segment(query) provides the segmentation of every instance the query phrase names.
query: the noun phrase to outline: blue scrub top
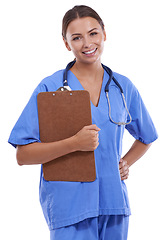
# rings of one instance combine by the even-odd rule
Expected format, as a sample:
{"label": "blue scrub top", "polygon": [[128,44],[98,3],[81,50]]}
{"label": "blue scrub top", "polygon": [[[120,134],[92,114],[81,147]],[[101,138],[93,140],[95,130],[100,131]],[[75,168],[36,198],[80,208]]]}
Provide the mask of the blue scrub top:
{"label": "blue scrub top", "polygon": [[[125,127],[134,138],[146,144],[150,143],[157,139],[157,134],[154,125],[138,91],[129,79],[117,73],[113,73],[113,75],[122,87],[125,95],[127,106],[132,117],[132,121],[129,125],[123,126],[116,125],[109,120],[107,99],[104,90],[106,84],[109,78],[108,74],[104,72],[102,87],[98,106],[96,108],[91,102],[92,122],[98,126],[101,130],[99,133],[99,145],[95,152],[95,156],[97,177],[95,181],[90,183],[80,182],[68,182],[46,181],[43,177],[42,167],[41,166],[40,191],[40,201],[44,215],[50,230],[70,225],[91,217],[95,217],[101,215],[131,215],[126,185],[124,181],[121,181],[119,170],[119,162],[122,152],[122,140]],[[38,121],[37,98],[38,93],[48,91],[56,91],[62,84],[63,74],[64,70],[61,70],[46,78],[40,83],[33,93],[29,101],[14,127],[9,138],[9,143],[15,147],[18,145],[24,145],[35,142],[40,142],[39,126]],[[122,122],[127,121],[128,116],[119,89],[112,80],[109,87],[109,95],[111,107],[111,115],[113,120],[117,122]],[[68,83],[72,90],[83,90],[82,85],[73,73],[69,70],[68,75]]]}

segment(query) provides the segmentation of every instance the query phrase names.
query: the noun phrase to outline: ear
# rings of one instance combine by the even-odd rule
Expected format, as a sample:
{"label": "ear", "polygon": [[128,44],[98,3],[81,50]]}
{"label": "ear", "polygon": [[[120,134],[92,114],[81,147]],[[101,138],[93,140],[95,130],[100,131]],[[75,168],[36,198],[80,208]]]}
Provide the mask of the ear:
{"label": "ear", "polygon": [[67,51],[71,51],[71,49],[66,39],[63,37],[63,40],[67,49],[69,50]]}

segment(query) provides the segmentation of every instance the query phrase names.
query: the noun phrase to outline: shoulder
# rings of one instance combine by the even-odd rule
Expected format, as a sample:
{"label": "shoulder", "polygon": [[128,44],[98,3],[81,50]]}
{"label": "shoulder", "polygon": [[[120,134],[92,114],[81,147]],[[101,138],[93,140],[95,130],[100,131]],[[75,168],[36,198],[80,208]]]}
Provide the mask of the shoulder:
{"label": "shoulder", "polygon": [[58,71],[57,71],[51,75],[46,77],[47,78],[45,78],[39,83],[38,87],[42,87],[43,86],[45,87],[47,91],[55,91],[60,87],[58,86],[62,86],[63,82],[63,74],[64,70],[60,70]]}
{"label": "shoulder", "polygon": [[127,77],[121,74],[114,72],[113,73],[114,78],[118,81],[118,82],[121,86],[124,92],[132,94],[136,94],[138,91],[137,89],[131,80]]}
{"label": "shoulder", "polygon": [[51,91],[55,91],[60,87],[63,85],[63,74],[64,70],[60,70],[58,71],[57,71],[51,75],[46,77],[38,84],[33,93],[33,95],[35,95],[41,92]]}
{"label": "shoulder", "polygon": [[134,85],[131,80],[127,77],[121,74],[114,72],[113,71],[113,75],[115,78],[119,83],[120,84],[123,86],[127,86],[130,87],[134,86]]}

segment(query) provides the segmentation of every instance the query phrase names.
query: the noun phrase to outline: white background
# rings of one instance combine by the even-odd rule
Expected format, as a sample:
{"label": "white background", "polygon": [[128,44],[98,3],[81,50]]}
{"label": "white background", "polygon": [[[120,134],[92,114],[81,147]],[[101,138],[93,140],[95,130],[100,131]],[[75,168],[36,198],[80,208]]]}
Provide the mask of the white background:
{"label": "white background", "polygon": [[[166,239],[165,227],[166,203],[165,171],[166,167],[165,146],[166,122],[165,118],[166,114],[165,82],[166,78],[165,72],[166,56],[166,35],[165,26],[166,20],[164,0],[141,0],[137,1],[131,0],[115,0],[108,1],[84,0],[80,1],[72,0],[68,1],[64,0],[59,1],[53,0],[6,0],[0,3],[0,84],[1,88],[0,95],[0,107],[1,111],[0,124],[1,131],[0,144],[1,153],[0,166],[0,215],[1,223],[0,238],[4,240],[13,239],[22,240],[37,239],[44,240],[49,239],[49,232],[39,203],[38,190],[40,171],[40,166],[18,166],[15,157],[15,150],[7,142],[11,130],[34,89],[43,78],[65,67],[67,63],[73,59],[73,55],[66,50],[61,37],[61,21],[65,12],[77,4],[89,5],[97,11],[104,21],[107,34],[107,40],[105,44],[105,51],[102,58],[102,62],[113,70],[129,77],[139,90],[154,122],[159,134],[159,138],[144,157],[132,166],[130,170],[130,178],[126,181],[128,188],[132,213],[130,221],[128,240]],[[126,132],[124,139],[124,153],[129,149],[134,139]]]}

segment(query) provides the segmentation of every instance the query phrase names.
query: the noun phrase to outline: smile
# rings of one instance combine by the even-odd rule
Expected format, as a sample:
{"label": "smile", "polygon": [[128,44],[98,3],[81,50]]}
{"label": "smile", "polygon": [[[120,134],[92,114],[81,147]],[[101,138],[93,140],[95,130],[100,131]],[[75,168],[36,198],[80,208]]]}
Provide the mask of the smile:
{"label": "smile", "polygon": [[95,53],[97,49],[97,48],[94,49],[89,51],[83,52],[83,54],[89,55]]}

